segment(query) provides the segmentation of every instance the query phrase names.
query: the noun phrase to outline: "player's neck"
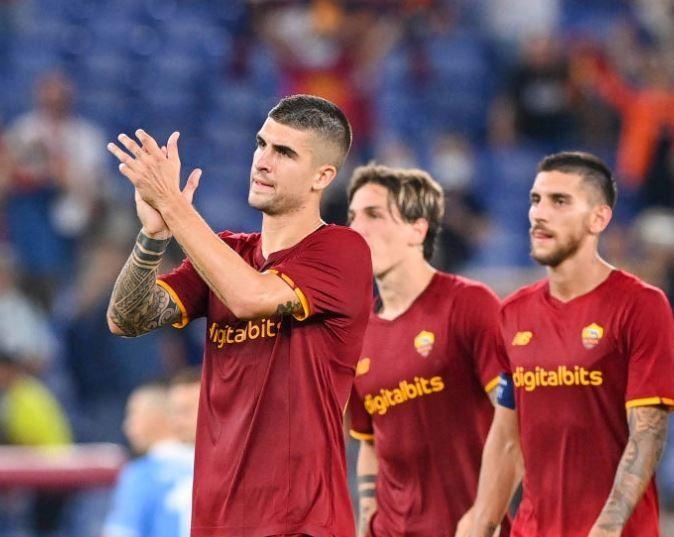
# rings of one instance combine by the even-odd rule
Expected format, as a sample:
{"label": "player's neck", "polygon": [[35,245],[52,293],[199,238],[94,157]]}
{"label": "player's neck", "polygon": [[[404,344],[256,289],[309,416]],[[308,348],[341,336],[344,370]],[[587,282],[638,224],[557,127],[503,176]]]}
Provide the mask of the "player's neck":
{"label": "player's neck", "polygon": [[262,253],[265,259],[272,253],[292,247],[314,231],[323,224],[318,207],[313,210],[306,210],[280,215],[271,216],[263,213],[261,232]]}
{"label": "player's neck", "polygon": [[383,319],[392,320],[404,313],[426,288],[437,271],[423,259],[414,258],[401,263],[376,279],[377,286],[382,303],[382,308],[378,315]]}
{"label": "player's neck", "polygon": [[596,250],[584,255],[580,252],[576,255],[566,260],[556,267],[548,267],[548,273],[550,293],[552,297],[563,302],[567,302],[590,292],[606,280],[614,268],[600,257]]}

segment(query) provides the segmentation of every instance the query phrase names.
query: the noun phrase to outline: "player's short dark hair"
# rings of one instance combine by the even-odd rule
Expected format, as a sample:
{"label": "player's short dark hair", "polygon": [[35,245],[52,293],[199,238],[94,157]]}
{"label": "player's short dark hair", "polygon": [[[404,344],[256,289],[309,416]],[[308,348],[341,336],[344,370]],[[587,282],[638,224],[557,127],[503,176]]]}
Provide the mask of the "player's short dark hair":
{"label": "player's short dark hair", "polygon": [[428,222],[428,230],[423,243],[423,257],[428,260],[432,258],[444,215],[444,193],[441,186],[425,171],[418,169],[393,168],[382,165],[371,164],[355,168],[348,189],[348,200],[350,204],[357,190],[367,184],[378,184],[387,189],[389,196],[389,204],[397,207],[404,221],[411,223],[422,217]]}
{"label": "player's short dark hair", "polygon": [[545,157],[538,165],[538,172],[558,171],[564,173],[573,173],[581,176],[585,182],[590,183],[601,195],[604,202],[612,208],[614,207],[617,199],[617,185],[610,169],[600,158],[590,153],[577,151],[567,151],[553,154]]}
{"label": "player's short dark hair", "polygon": [[181,369],[171,376],[169,382],[170,386],[174,386],[190,384],[200,384],[201,380],[201,367],[197,366],[189,366]]}
{"label": "player's short dark hair", "polygon": [[341,153],[339,161],[335,163],[338,168],[342,165],[350,149],[352,140],[352,133],[350,124],[344,112],[335,104],[323,98],[311,95],[300,94],[285,97],[268,113],[268,117],[281,124],[301,130],[312,130],[316,132],[322,137],[337,146]]}

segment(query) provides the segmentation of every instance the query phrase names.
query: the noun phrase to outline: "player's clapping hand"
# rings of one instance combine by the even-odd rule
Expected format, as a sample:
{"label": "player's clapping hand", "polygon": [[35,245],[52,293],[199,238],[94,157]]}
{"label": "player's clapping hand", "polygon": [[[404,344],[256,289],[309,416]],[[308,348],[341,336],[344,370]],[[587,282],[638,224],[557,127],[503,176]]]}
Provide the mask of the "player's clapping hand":
{"label": "player's clapping hand", "polygon": [[182,192],[179,187],[181,168],[177,145],[179,133],[175,132],[171,135],[166,146],[160,148],[154,139],[140,128],[135,132],[141,145],[125,134],[120,134],[117,139],[130,153],[124,151],[114,143],[108,143],[107,148],[120,162],[119,168],[121,173],[127,177],[135,187],[135,197],[137,214],[143,226],[143,230],[148,236],[156,238],[168,238],[171,234],[160,213],[159,206],[173,195],[179,194],[191,203],[202,172],[199,168],[192,171]]}
{"label": "player's clapping hand", "polygon": [[198,184],[201,170],[197,169],[192,172],[183,191],[180,190],[180,174],[181,166],[178,150],[178,144],[179,133],[173,132],[169,138],[164,152],[153,138],[140,128],[135,134],[140,144],[125,134],[119,134],[118,141],[129,153],[113,143],[109,143],[106,148],[120,161],[119,168],[121,173],[129,179],[134,186],[141,200],[145,202],[158,211],[177,196],[183,195],[190,200]]}

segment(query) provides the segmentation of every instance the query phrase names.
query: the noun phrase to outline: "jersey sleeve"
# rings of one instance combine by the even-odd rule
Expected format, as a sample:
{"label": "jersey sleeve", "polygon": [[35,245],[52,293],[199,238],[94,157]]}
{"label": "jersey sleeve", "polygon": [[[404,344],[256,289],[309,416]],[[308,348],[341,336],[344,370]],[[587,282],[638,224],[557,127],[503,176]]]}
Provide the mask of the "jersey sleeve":
{"label": "jersey sleeve", "polygon": [[628,314],[624,339],[629,360],[626,396],[626,407],[630,407],[661,404],[674,408],[674,324],[671,308],[663,292],[654,288],[646,288],[640,295],[632,309]]}
{"label": "jersey sleeve", "polygon": [[294,316],[299,320],[304,320],[314,315],[325,313],[343,317],[352,318],[369,311],[369,307],[363,309],[364,301],[372,302],[372,269],[369,249],[364,241],[356,232],[343,228],[331,230],[327,230],[317,236],[295,255],[274,266],[270,271],[282,278],[294,291],[302,307],[302,312]]}
{"label": "jersey sleeve", "polygon": [[371,417],[365,407],[363,400],[358,393],[354,385],[349,402],[349,410],[351,421],[351,425],[349,431],[351,436],[358,440],[374,440],[374,432]]}
{"label": "jersey sleeve", "polygon": [[501,337],[499,321],[500,304],[495,294],[486,287],[474,285],[463,292],[463,308],[465,313],[462,317],[464,324],[464,332],[467,346],[473,361],[474,369],[485,391],[490,392],[498,386],[499,378],[502,368],[499,363],[498,356]]}
{"label": "jersey sleeve", "polygon": [[128,464],[121,473],[114,492],[111,509],[104,524],[104,535],[115,537],[142,537],[146,534],[147,514],[148,509],[147,496],[147,488],[149,484],[143,469],[142,459]]}
{"label": "jersey sleeve", "polygon": [[203,316],[207,312],[209,290],[208,286],[203,280],[189,259],[185,259],[177,268],[170,272],[160,276],[157,280],[157,284],[164,288],[179,307],[181,312],[181,320],[172,325],[176,328],[183,328],[193,319]]}

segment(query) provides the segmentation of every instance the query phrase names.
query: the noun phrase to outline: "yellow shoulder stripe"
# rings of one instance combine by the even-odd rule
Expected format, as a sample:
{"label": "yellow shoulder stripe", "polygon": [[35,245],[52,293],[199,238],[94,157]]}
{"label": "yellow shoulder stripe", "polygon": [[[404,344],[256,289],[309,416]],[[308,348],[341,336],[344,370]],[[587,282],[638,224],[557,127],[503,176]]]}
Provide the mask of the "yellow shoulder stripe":
{"label": "yellow shoulder stripe", "polygon": [[311,314],[310,306],[308,300],[303,292],[289,276],[274,269],[269,269],[267,272],[274,274],[281,278],[294,292],[298,299],[302,307],[302,313],[293,312],[293,317],[299,321],[307,319]]}
{"label": "yellow shoulder stripe", "polygon": [[488,382],[484,388],[485,392],[489,393],[490,392],[499,385],[500,377],[499,375]]}
{"label": "yellow shoulder stripe", "polygon": [[642,406],[646,406],[663,405],[671,407],[674,407],[674,399],[659,397],[654,397],[635,399],[626,402],[626,408],[630,408]]}
{"label": "yellow shoulder stripe", "polygon": [[349,432],[351,436],[355,439],[360,440],[370,440],[368,441],[374,440],[374,434],[367,433],[363,433],[350,429]]}
{"label": "yellow shoulder stripe", "polygon": [[186,308],[177,294],[173,288],[169,284],[162,280],[157,279],[156,283],[167,291],[173,300],[178,306],[180,310],[181,314],[181,321],[172,324],[173,327],[180,329],[184,328],[188,324],[190,320],[187,314]]}

